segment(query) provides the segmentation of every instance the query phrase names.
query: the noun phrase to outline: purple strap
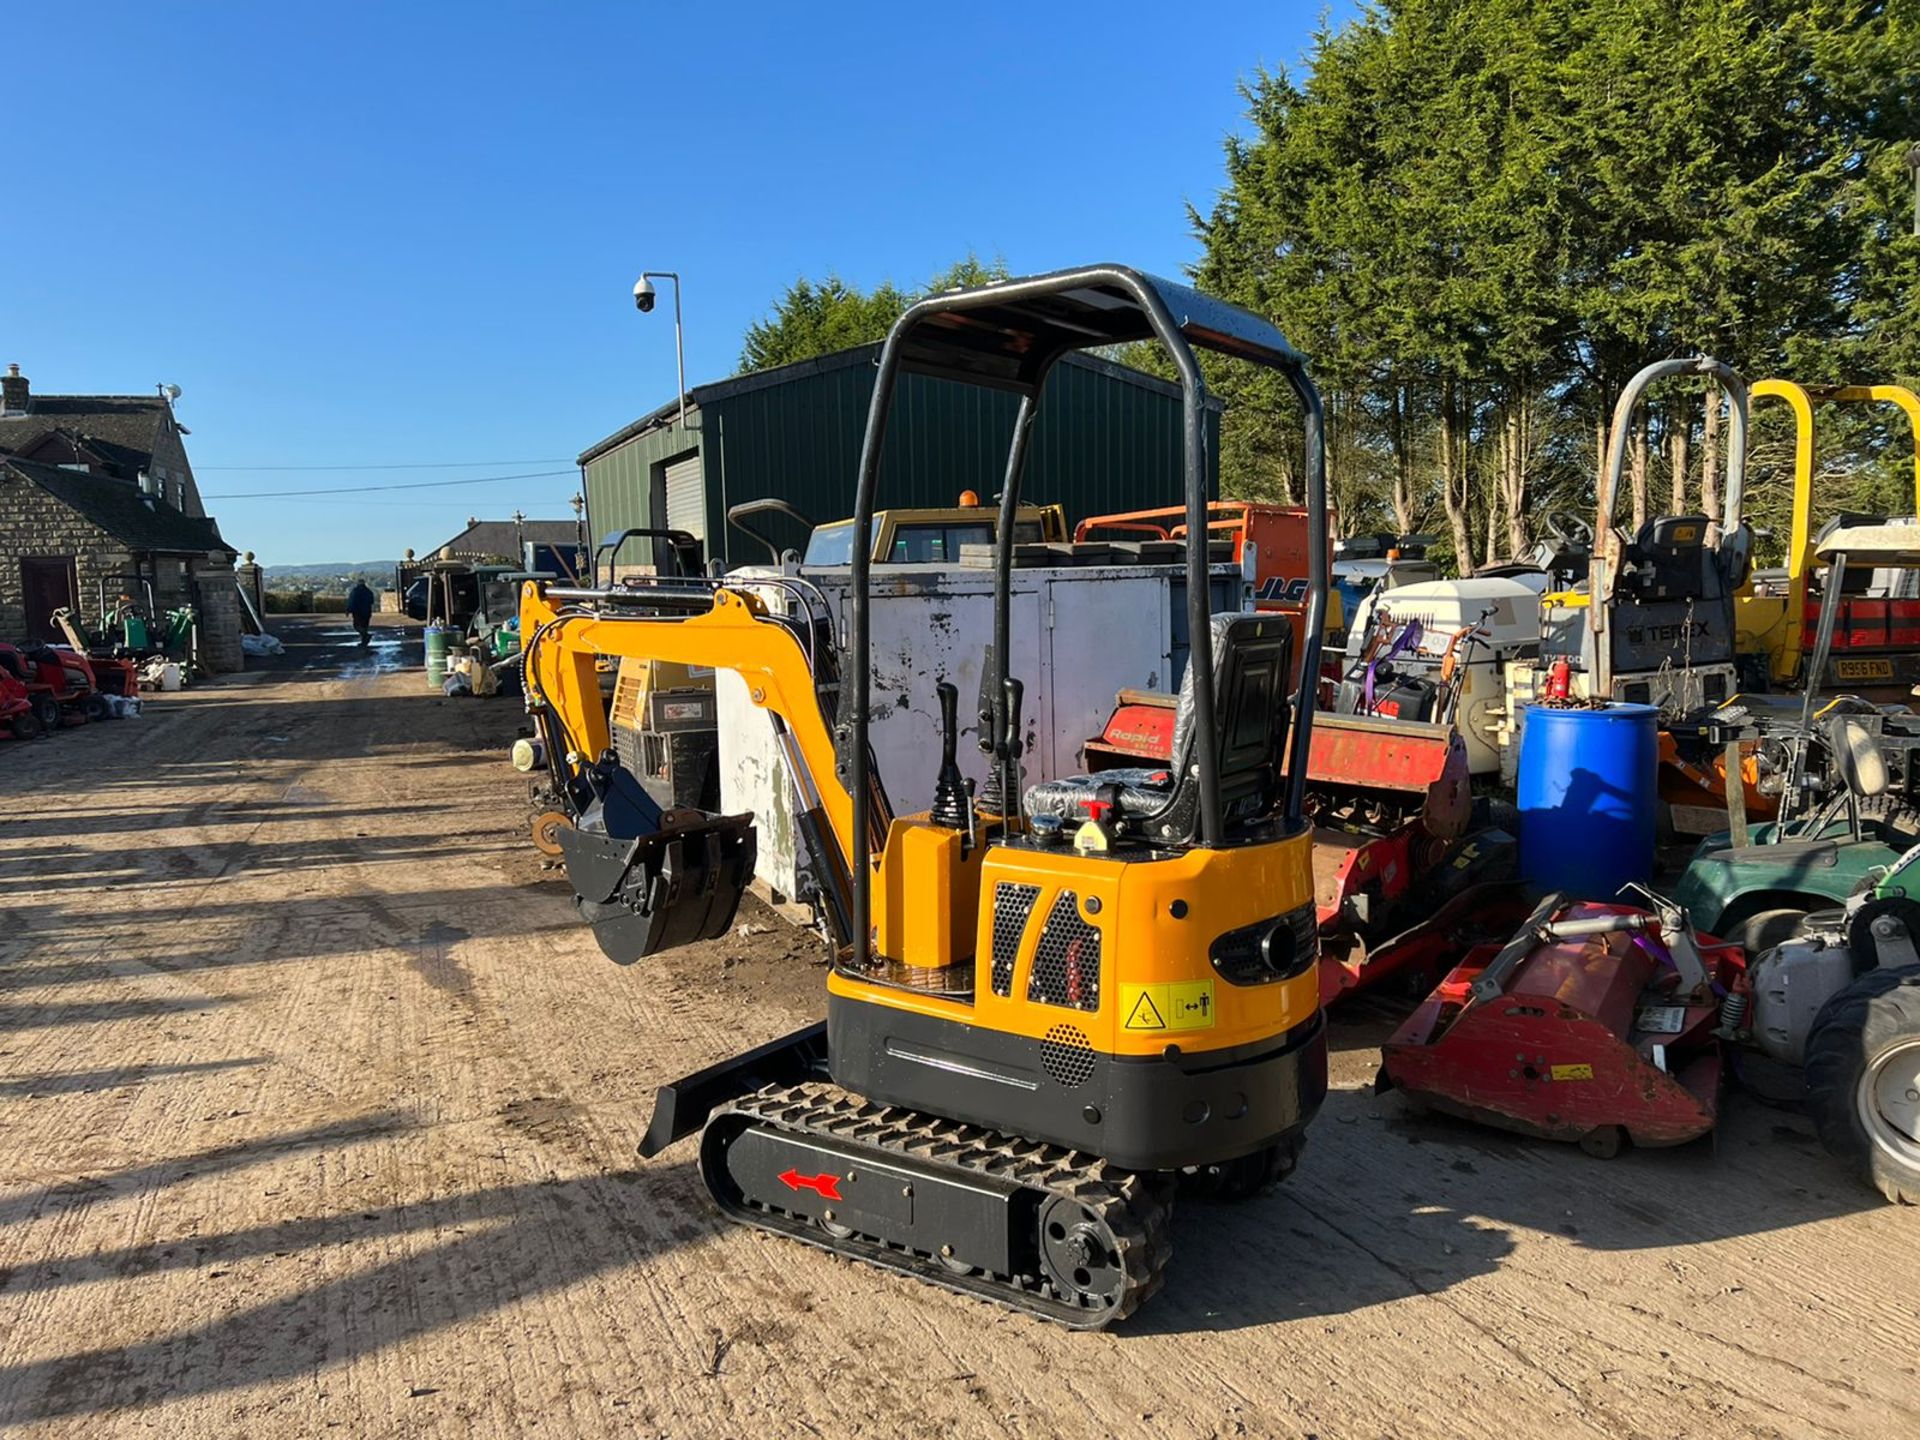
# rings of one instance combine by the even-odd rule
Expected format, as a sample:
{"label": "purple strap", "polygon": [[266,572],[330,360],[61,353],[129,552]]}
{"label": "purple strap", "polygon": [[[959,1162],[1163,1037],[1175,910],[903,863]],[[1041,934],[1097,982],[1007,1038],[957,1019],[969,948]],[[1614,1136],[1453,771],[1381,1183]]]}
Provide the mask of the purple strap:
{"label": "purple strap", "polygon": [[1376,669],[1381,664],[1399,655],[1416,649],[1424,637],[1424,624],[1417,618],[1407,623],[1385,652],[1368,664],[1363,685],[1363,714],[1372,714],[1374,710]]}

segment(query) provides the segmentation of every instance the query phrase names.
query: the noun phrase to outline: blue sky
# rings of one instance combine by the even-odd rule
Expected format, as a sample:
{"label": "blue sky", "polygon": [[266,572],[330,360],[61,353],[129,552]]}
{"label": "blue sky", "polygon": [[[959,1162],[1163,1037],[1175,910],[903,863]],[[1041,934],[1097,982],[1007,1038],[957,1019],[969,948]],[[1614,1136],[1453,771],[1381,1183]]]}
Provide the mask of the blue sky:
{"label": "blue sky", "polygon": [[[1293,3],[911,6],[507,4],[75,4],[10,13],[4,110],[11,203],[0,297],[0,363],[17,360],[42,392],[144,392],[173,381],[202,489],[229,540],[271,564],[387,558],[446,539],[470,515],[566,515],[576,452],[675,393],[669,308],[638,316],[629,289],[642,267],[684,274],[689,384],[732,373],[744,328],[798,275],[916,284],[970,250],[1024,272],[1104,258],[1173,273],[1195,256],[1184,204],[1209,205],[1222,177],[1221,141],[1243,123],[1236,83],[1260,65],[1296,64],[1322,8]],[[456,479],[557,469],[556,478],[353,496],[220,499],[247,492]],[[365,471],[265,468],[470,462],[475,468]]]}

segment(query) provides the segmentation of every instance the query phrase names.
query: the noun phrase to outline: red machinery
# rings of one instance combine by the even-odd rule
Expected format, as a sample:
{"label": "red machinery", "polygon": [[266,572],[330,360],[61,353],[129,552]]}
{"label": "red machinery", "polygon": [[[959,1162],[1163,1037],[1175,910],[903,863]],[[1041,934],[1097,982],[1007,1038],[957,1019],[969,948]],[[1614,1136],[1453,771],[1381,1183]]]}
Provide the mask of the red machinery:
{"label": "red machinery", "polygon": [[[1464,740],[1449,725],[1324,713],[1315,716],[1309,754],[1307,810],[1315,825],[1314,856],[1323,1002],[1395,975],[1431,979],[1448,950],[1447,931],[1420,930],[1395,937],[1410,910],[1437,911],[1471,888],[1512,874],[1513,838],[1490,828],[1471,833],[1473,806]],[[1101,735],[1085,744],[1088,771],[1166,762],[1171,750],[1175,699],[1158,693],[1123,690]]]}
{"label": "red machinery", "polygon": [[52,647],[61,652],[64,661],[77,658],[89,672],[93,684],[101,693],[132,699],[139,695],[138,669],[140,657],[123,647],[110,647],[89,644],[71,609],[63,608],[55,611],[53,618],[67,637],[67,645]]}
{"label": "red machinery", "polygon": [[1737,1025],[1748,1003],[1745,956],[1738,948],[1693,935],[1683,909],[1648,895],[1655,908],[1567,900],[1555,894],[1541,902],[1511,940],[1471,950],[1384,1046],[1380,1088],[1398,1088],[1429,1108],[1520,1133],[1578,1143],[1592,1154],[1612,1155],[1627,1137],[1640,1147],[1683,1144],[1710,1131],[1716,1121],[1722,1074],[1722,1030]]}
{"label": "red machinery", "polygon": [[64,664],[84,671],[93,687],[99,694],[135,698],[139,695],[138,662],[128,657],[108,656],[79,651],[69,646],[51,646]]}
{"label": "red machinery", "polygon": [[0,642],[0,667],[24,686],[41,727],[49,731],[63,724],[77,725],[106,714],[105,702],[94,684],[93,674],[85,659],[43,644],[24,649]]}
{"label": "red machinery", "polygon": [[[1289,614],[1294,630],[1293,654],[1302,655],[1308,555],[1307,513],[1304,507],[1244,501],[1214,501],[1209,503],[1209,540],[1230,540],[1232,561],[1246,565],[1248,548],[1252,549],[1256,608]],[[1184,540],[1187,534],[1185,507],[1173,506],[1085,518],[1074,528],[1074,542],[1085,542],[1097,531],[1127,532],[1164,540]],[[1327,626],[1334,631],[1344,624],[1331,597]],[[1328,565],[1332,564],[1332,540],[1328,541]]]}
{"label": "red machinery", "polygon": [[4,669],[0,667],[0,732],[17,739],[32,739],[44,732],[34,712],[34,705],[23,682]]}

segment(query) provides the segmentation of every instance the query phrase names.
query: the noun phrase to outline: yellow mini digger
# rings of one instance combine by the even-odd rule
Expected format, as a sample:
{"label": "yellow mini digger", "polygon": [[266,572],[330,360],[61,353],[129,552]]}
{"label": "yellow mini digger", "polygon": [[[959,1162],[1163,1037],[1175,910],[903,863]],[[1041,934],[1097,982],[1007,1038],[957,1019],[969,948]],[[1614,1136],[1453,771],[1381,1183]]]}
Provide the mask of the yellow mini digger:
{"label": "yellow mini digger", "polygon": [[[698,1130],[703,1179],[731,1218],[1079,1329],[1125,1317],[1158,1288],[1170,1253],[1170,1209],[1180,1182],[1228,1198],[1257,1193],[1287,1173],[1327,1087],[1309,827],[1302,818],[1313,696],[1289,677],[1317,675],[1327,589],[1322,410],[1301,358],[1268,322],[1186,288],[1120,266],[1100,265],[934,295],[908,309],[881,351],[858,477],[849,633],[843,649],[829,624],[774,614],[752,594],[711,580],[701,595],[637,583],[600,591],[532,581],[522,598],[528,694],[561,780],[592,791],[576,828],[559,836],[578,906],[608,956],[622,964],[726,931],[753,866],[753,818],[661,809],[609,756],[595,658],[633,656],[734,670],[770,717],[797,785],[800,826],[833,878],[825,907],[837,944],[823,1022],[662,1087],[641,1153],[650,1156]],[[1206,393],[1194,346],[1277,370],[1303,405],[1311,572],[1300,664],[1286,615],[1210,613],[1206,546],[1188,547],[1186,596],[1192,645],[1166,764],[1021,789],[1022,682],[1008,672],[1012,550],[1026,449],[1050,368],[1075,349],[1157,339],[1176,362],[1184,394],[1183,466],[1189,534],[1207,534]],[[905,370],[1008,391],[1019,397],[999,505],[995,611],[980,718],[990,777],[976,795],[955,764],[958,694],[938,682],[944,730],[934,802],[926,814],[894,815],[870,755],[870,540],[890,408]]]}

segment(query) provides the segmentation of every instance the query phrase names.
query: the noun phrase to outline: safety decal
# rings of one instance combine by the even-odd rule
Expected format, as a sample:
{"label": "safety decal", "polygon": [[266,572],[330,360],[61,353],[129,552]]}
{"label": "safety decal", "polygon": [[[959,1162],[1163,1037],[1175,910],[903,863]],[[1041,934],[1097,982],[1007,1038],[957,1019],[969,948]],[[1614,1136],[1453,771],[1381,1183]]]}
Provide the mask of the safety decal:
{"label": "safety decal", "polygon": [[1553,1081],[1590,1081],[1594,1079],[1593,1067],[1589,1062],[1575,1064],[1557,1064],[1550,1067],[1550,1076]]}
{"label": "safety decal", "polygon": [[1211,1028],[1217,1023],[1213,981],[1187,981],[1145,985],[1123,985],[1122,992],[1123,1027],[1130,1031],[1179,1031]]}

